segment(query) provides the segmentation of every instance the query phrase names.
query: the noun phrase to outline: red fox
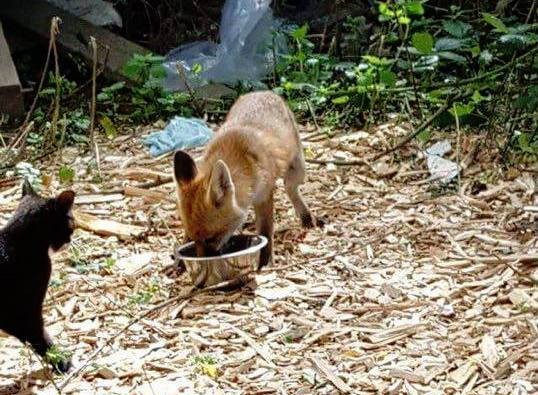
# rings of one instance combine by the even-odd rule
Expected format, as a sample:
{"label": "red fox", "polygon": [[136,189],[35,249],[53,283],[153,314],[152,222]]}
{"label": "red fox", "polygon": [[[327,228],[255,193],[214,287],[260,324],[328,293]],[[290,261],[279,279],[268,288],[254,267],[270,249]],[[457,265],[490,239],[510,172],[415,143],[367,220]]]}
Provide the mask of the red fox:
{"label": "red fox", "polygon": [[244,224],[249,207],[254,206],[257,231],[268,239],[268,245],[261,251],[258,269],[273,262],[273,195],[277,179],[283,176],[286,191],[303,226],[312,228],[316,222],[301,195],[299,187],[305,180],[305,165],[302,146],[294,116],[282,98],[268,90],[242,95],[231,108],[224,123],[206,149],[202,158],[196,162],[184,151],[176,151],[174,159],[174,174],[177,186],[178,210],[188,239],[195,242],[197,254],[201,256],[218,252],[235,232]]}

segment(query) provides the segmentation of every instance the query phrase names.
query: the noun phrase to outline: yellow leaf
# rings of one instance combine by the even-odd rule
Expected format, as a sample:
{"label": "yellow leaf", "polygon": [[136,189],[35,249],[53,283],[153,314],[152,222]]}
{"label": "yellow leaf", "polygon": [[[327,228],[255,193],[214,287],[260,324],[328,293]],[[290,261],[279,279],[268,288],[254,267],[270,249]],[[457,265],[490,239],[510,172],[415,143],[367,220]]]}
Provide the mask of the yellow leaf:
{"label": "yellow leaf", "polygon": [[218,367],[213,364],[203,363],[202,362],[199,367],[202,373],[212,378],[217,378],[219,375]]}

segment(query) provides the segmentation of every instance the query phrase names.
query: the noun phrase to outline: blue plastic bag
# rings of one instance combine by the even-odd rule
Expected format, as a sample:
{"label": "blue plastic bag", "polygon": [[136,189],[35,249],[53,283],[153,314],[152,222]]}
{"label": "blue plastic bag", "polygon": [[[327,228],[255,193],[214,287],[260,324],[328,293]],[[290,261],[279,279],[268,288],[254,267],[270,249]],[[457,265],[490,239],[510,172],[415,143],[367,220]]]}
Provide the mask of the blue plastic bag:
{"label": "blue plastic bag", "polygon": [[204,145],[211,139],[213,132],[203,120],[195,118],[187,118],[176,116],[171,120],[163,130],[151,134],[143,140],[143,144],[149,147],[150,154],[154,157],[173,151],[184,149],[193,148]]}

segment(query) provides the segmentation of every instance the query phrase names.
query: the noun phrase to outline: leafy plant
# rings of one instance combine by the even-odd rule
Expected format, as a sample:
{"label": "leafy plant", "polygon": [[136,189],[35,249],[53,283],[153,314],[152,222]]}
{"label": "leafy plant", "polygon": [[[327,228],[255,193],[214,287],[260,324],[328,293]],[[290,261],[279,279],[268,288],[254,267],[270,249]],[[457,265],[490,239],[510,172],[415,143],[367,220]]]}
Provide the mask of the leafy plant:
{"label": "leafy plant", "polygon": [[144,304],[148,304],[153,298],[160,290],[160,286],[158,280],[153,280],[142,290],[137,292],[129,297],[129,304],[137,304],[141,305]]}
{"label": "leafy plant", "polygon": [[162,64],[164,57],[154,55],[150,53],[145,55],[135,54],[133,56],[126,64],[123,69],[123,75],[134,82],[138,84],[149,86],[158,86],[161,84],[161,80],[167,75]]}
{"label": "leafy plant", "polygon": [[215,357],[205,354],[207,355],[198,355],[193,358],[193,363],[195,364],[198,371],[212,378],[217,378],[220,374],[220,370],[217,364],[217,361]]}
{"label": "leafy plant", "polygon": [[38,191],[42,188],[41,173],[38,168],[37,170],[32,164],[25,162],[19,162],[15,168],[16,174],[21,177],[28,181],[34,189],[34,190]]}
{"label": "leafy plant", "polygon": [[54,366],[58,366],[63,363],[69,360],[72,354],[68,351],[64,350],[61,350],[58,346],[54,345],[48,348],[45,356],[45,360],[49,363]]}
{"label": "leafy plant", "polygon": [[75,173],[74,169],[71,167],[66,165],[62,165],[59,170],[58,177],[59,175],[60,182],[63,184],[70,183],[74,180]]}
{"label": "leafy plant", "polygon": [[[378,41],[362,48],[364,54],[354,62],[343,62],[333,57],[315,52],[316,47],[310,42],[307,25],[290,32],[290,52],[279,68],[280,81],[275,90],[288,98],[293,109],[306,117],[316,116],[318,123],[334,125],[336,119],[338,126],[361,119],[362,114],[366,112],[368,118],[380,122],[387,112],[403,113],[413,120],[435,110],[458,91],[461,97],[453,109],[441,115],[435,124],[447,126],[454,123],[454,115],[458,115],[462,123],[482,124],[496,122],[500,114],[517,113],[525,127],[512,142],[527,152],[531,151],[535,140],[536,118],[530,117],[536,106],[535,76],[538,68],[531,56],[526,57],[527,67],[517,66],[509,67],[519,53],[530,53],[537,42],[536,35],[537,26],[518,22],[515,17],[503,19],[485,11],[480,19],[472,19],[470,10],[453,5],[446,10],[438,8],[433,12],[424,6],[427,1],[378,1],[376,8],[382,29],[373,35]],[[516,100],[505,100],[503,113],[495,110],[498,101],[494,95],[510,95]],[[342,35],[356,34],[358,28],[352,23],[345,23]],[[528,89],[512,90],[516,78],[527,81]],[[419,137],[427,139],[430,131],[426,130]],[[404,102],[412,103],[403,107]]]}

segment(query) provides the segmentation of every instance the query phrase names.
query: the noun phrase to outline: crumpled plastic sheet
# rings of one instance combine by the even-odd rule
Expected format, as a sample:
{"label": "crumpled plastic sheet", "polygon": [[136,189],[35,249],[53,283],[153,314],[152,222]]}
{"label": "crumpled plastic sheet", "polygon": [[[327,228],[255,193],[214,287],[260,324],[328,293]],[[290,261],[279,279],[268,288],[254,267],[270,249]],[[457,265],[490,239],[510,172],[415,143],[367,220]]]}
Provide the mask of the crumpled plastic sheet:
{"label": "crumpled plastic sheet", "polygon": [[143,140],[143,144],[150,148],[150,154],[154,157],[173,151],[180,149],[194,148],[205,144],[212,138],[213,132],[203,120],[196,118],[187,118],[176,116],[171,120],[163,130],[152,133]]}
{"label": "crumpled plastic sheet", "polygon": [[[164,88],[168,90],[187,90],[186,82],[191,88],[197,88],[211,82],[234,84],[240,81],[259,82],[273,67],[277,58],[287,53],[286,40],[282,35],[275,32],[281,23],[274,18],[270,5],[272,0],[226,0],[223,8],[219,33],[220,43],[201,41],[190,43],[179,47],[168,53],[163,65],[167,72],[167,76],[164,81]],[[201,66],[201,72],[195,72],[196,65]],[[178,73],[178,66],[183,69],[184,73]]]}
{"label": "crumpled plastic sheet", "polygon": [[449,183],[452,179],[458,175],[459,169],[457,164],[451,160],[445,159],[442,156],[451,151],[451,144],[447,139],[436,143],[429,147],[425,152],[427,160],[427,166],[431,175],[433,180],[439,181],[444,184]]}

